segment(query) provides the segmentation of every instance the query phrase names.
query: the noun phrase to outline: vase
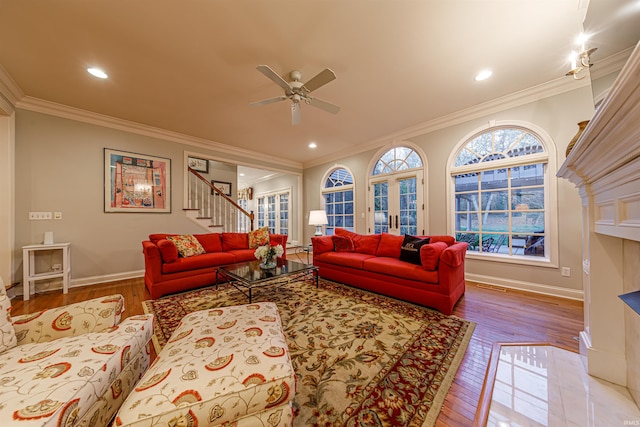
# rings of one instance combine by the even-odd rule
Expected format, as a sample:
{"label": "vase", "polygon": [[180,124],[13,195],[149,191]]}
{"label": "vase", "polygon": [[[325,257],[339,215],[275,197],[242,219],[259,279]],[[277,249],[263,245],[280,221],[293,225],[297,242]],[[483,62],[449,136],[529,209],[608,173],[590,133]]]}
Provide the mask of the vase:
{"label": "vase", "polygon": [[260,268],[265,269],[271,269],[276,267],[277,265],[276,257],[272,257],[270,258],[261,260],[260,267]]}
{"label": "vase", "polygon": [[578,131],[568,144],[566,151],[566,156],[568,157],[571,151],[574,147],[577,141],[582,134],[585,128],[589,122],[589,120],[585,120],[587,121],[582,121],[578,123],[579,128]]}

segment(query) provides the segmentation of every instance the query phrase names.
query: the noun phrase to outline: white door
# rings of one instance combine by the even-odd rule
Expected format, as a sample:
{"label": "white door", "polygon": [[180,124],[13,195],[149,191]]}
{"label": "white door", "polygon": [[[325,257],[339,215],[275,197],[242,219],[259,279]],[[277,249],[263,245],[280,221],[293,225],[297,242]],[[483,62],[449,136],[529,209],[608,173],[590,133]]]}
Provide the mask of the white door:
{"label": "white door", "polygon": [[370,215],[369,222],[369,232],[376,234],[384,232],[399,235],[409,234],[414,235],[424,235],[424,219],[423,182],[422,171],[413,171],[405,173],[376,177],[371,180],[369,190],[370,195],[369,206]]}

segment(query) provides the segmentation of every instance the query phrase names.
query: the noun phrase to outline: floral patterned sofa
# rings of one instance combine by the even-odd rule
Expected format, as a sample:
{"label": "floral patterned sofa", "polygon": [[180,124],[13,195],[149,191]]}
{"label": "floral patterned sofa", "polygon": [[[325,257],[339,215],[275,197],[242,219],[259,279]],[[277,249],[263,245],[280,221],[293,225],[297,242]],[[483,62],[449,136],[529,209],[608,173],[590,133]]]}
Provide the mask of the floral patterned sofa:
{"label": "floral patterned sofa", "polygon": [[28,427],[77,427],[82,426],[101,427],[107,425],[132,388],[149,366],[149,345],[152,334],[153,317],[149,315],[131,317],[119,323],[125,302],[119,294],[10,318],[10,303],[0,279],[0,306],[2,310],[0,317],[0,419],[3,427],[15,426]]}
{"label": "floral patterned sofa", "polygon": [[114,421],[114,426],[127,427],[175,426],[237,426],[291,426],[293,421],[292,402],[295,393],[296,381],[277,306],[273,303],[267,302],[197,311],[184,317],[149,369],[122,405]]}

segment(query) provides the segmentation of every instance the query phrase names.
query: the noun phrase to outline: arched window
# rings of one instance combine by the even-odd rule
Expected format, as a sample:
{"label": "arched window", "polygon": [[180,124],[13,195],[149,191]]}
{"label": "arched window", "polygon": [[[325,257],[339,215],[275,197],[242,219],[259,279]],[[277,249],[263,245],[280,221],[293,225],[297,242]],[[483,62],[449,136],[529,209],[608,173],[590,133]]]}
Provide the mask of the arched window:
{"label": "arched window", "polygon": [[454,229],[457,240],[469,242],[469,252],[495,257],[506,257],[550,260],[551,253],[549,243],[550,213],[548,204],[549,188],[549,154],[541,137],[527,128],[514,126],[495,126],[473,136],[463,143],[453,157],[453,163],[450,167],[454,205]]}
{"label": "arched window", "polygon": [[424,182],[423,175],[424,171],[422,156],[405,141],[403,146],[395,146],[382,152],[376,159],[369,178],[369,212],[373,213],[369,218],[369,231],[378,234],[383,233],[420,235],[425,233],[424,226]]}
{"label": "arched window", "polygon": [[355,226],[354,207],[354,182],[352,174],[345,167],[336,167],[327,174],[323,184],[322,194],[327,215],[328,223],[326,230],[326,235],[333,235],[335,227],[344,228],[353,231]]}

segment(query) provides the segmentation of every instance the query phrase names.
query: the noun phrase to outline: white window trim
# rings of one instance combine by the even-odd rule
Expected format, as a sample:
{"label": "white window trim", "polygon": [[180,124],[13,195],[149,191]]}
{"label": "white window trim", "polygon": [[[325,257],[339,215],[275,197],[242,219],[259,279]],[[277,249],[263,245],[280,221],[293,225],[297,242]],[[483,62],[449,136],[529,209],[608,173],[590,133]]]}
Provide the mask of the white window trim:
{"label": "white window trim", "polygon": [[[353,192],[353,209],[354,231],[357,230],[357,218],[356,211],[357,213],[356,192],[356,180],[355,176],[349,167],[341,164],[336,163],[326,171],[320,183],[320,203],[321,209],[326,210],[324,194],[327,193],[334,192],[343,191],[351,189]],[[325,187],[325,184],[330,175],[337,169],[345,169],[351,176],[353,180],[353,184],[336,187],[329,188]]]}
{"label": "white window trim", "polygon": [[[544,258],[488,253],[467,252],[467,258],[488,261],[555,268],[559,267],[558,252],[558,215],[557,198],[558,194],[556,173],[557,169],[557,152],[555,143],[549,134],[543,129],[535,124],[523,121],[512,120],[492,121],[470,132],[462,137],[450,153],[446,166],[446,194],[447,230],[450,235],[455,236],[455,194],[452,175],[454,168],[456,174],[499,168],[503,165],[515,166],[526,163],[532,163],[546,158],[545,179],[545,226],[548,242],[549,258]],[[497,127],[503,127],[520,128],[535,135],[544,146],[546,154],[534,154],[525,156],[521,159],[509,160],[499,160],[467,166],[456,167],[452,166],[461,148],[474,137]]]}

